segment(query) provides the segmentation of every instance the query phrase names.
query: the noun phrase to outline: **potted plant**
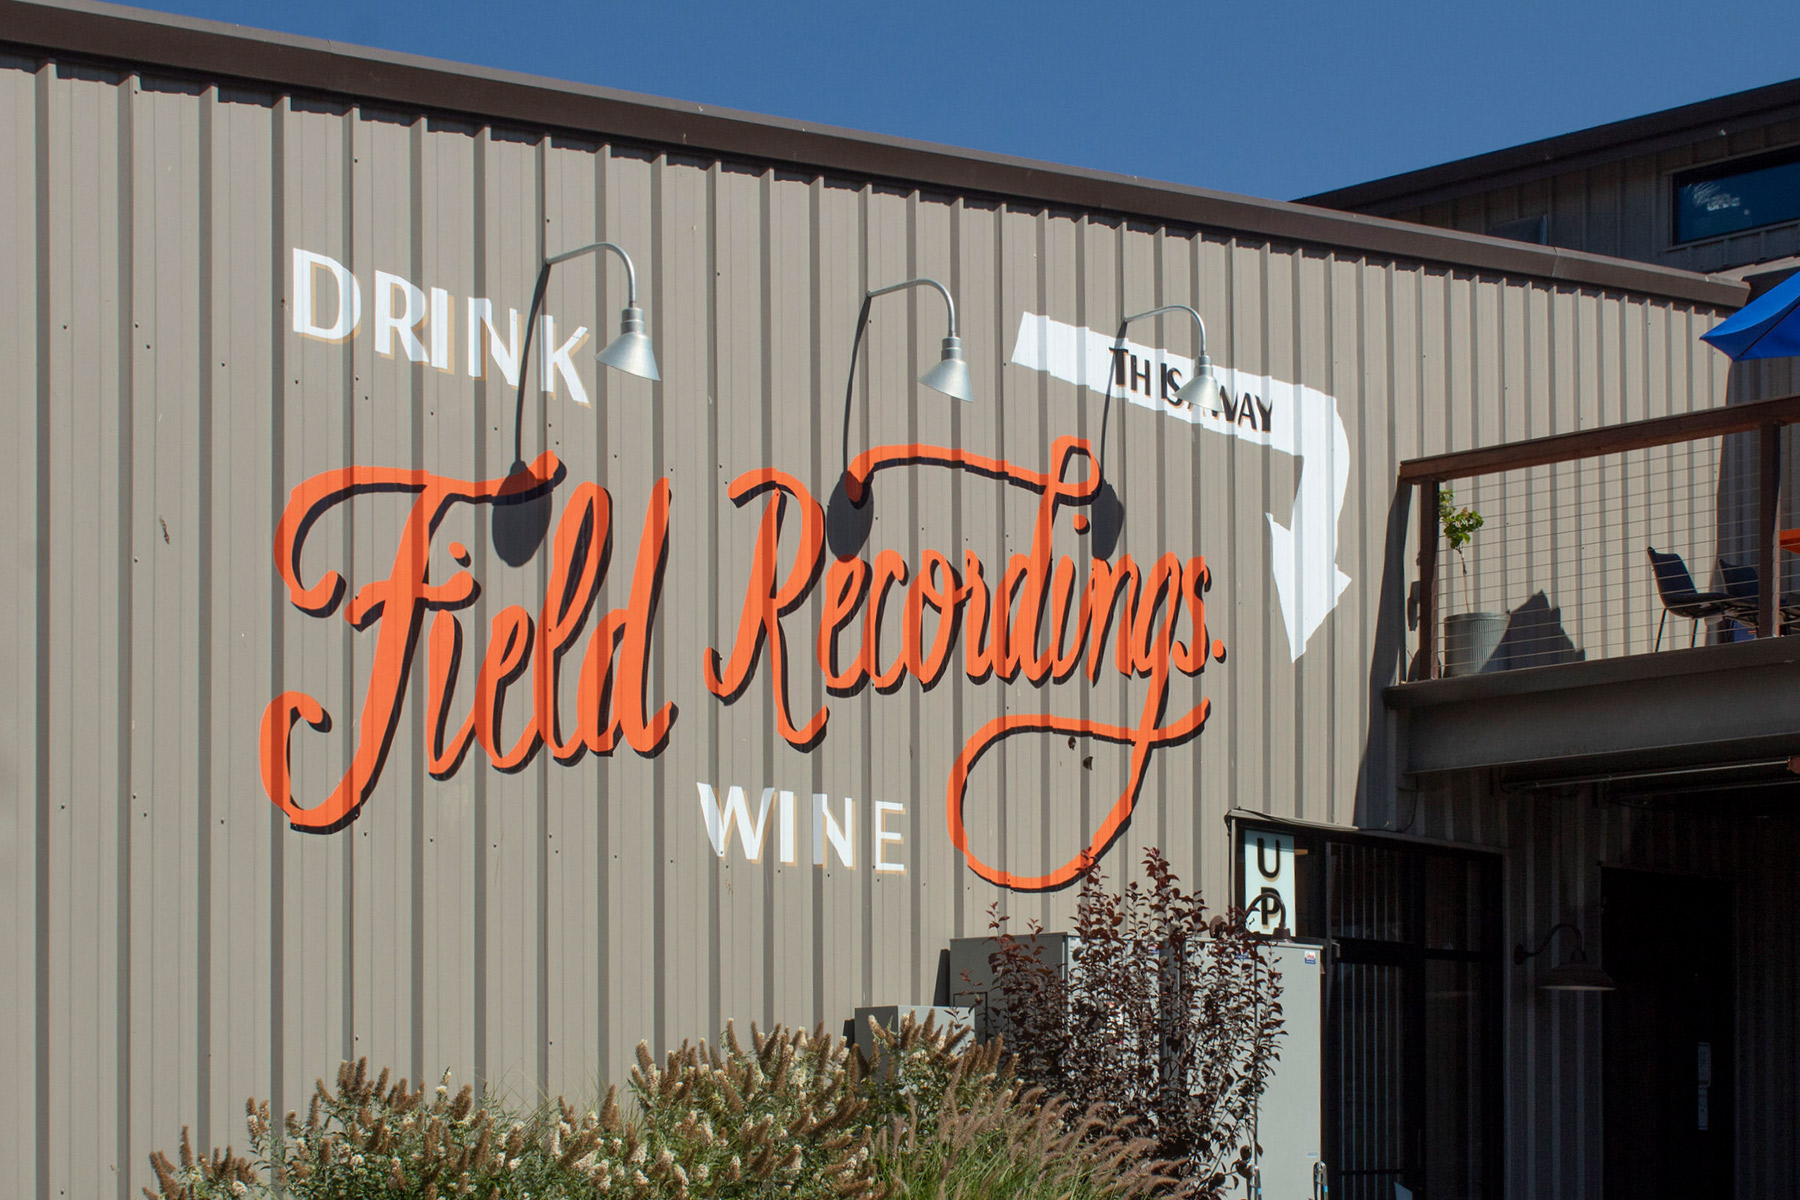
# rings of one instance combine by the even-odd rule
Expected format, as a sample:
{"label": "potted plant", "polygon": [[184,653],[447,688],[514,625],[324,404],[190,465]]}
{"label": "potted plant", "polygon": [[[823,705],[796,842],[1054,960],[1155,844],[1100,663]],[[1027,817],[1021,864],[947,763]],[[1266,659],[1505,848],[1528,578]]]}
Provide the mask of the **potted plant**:
{"label": "potted plant", "polygon": [[[1443,628],[1443,672],[1446,677],[1478,673],[1489,668],[1507,629],[1508,615],[1503,612],[1465,612],[1445,616]],[[1469,506],[1456,506],[1451,488],[1440,488],[1437,517],[1443,536],[1457,556],[1461,569],[1466,606],[1469,602],[1468,571],[1464,549],[1484,523],[1483,517]]]}

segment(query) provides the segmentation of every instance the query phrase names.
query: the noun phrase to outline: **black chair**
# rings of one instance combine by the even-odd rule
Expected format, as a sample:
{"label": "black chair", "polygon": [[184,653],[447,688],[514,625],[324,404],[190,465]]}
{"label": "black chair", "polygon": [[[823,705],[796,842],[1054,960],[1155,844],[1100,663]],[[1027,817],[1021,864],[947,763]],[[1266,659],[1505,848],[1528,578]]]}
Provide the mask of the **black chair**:
{"label": "black chair", "polygon": [[1725,614],[1733,607],[1733,599],[1725,592],[1698,592],[1682,557],[1674,553],[1661,553],[1647,546],[1664,612],[1660,621],[1656,647],[1659,651],[1667,616],[1672,612],[1693,622],[1690,647],[1697,642],[1698,624],[1700,620]]}
{"label": "black chair", "polygon": [[[1760,581],[1757,567],[1747,564],[1738,564],[1721,557],[1718,561],[1719,573],[1727,594],[1729,615],[1734,620],[1755,630],[1760,619]],[[1800,620],[1800,596],[1793,593],[1780,593],[1778,601],[1778,616],[1785,632],[1787,627]]]}

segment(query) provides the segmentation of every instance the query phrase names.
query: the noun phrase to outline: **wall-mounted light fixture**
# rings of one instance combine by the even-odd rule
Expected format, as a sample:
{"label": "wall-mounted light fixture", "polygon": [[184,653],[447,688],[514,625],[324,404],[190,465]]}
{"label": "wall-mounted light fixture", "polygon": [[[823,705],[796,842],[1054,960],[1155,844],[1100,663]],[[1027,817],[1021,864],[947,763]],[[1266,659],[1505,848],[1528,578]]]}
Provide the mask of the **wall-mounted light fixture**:
{"label": "wall-mounted light fixture", "polygon": [[1177,391],[1177,398],[1182,404],[1216,414],[1223,414],[1220,384],[1214,372],[1212,361],[1206,352],[1206,330],[1202,319],[1195,308],[1180,304],[1162,306],[1128,316],[1121,320],[1115,344],[1115,350],[1124,350],[1126,327],[1139,320],[1173,312],[1185,312],[1191,316],[1198,329],[1198,343],[1194,376]]}
{"label": "wall-mounted light fixture", "polygon": [[[1120,321],[1114,347],[1116,353],[1124,353],[1126,328],[1136,321],[1172,312],[1186,312],[1193,320],[1199,332],[1194,376],[1177,391],[1178,403],[1222,416],[1221,389],[1210,358],[1206,353],[1206,336],[1204,322],[1196,310],[1188,305],[1175,304],[1162,306],[1126,316]],[[1105,458],[1115,370],[1108,370],[1101,420],[1098,467],[1103,477],[1093,500],[1091,522],[1093,554],[1098,558],[1110,558],[1122,532],[1124,517],[1123,503],[1111,482],[1105,478]]]}
{"label": "wall-mounted light fixture", "polygon": [[[849,424],[854,392],[854,375],[857,358],[867,325],[873,300],[880,296],[920,286],[933,286],[943,297],[947,306],[948,330],[942,341],[940,362],[919,377],[921,383],[942,393],[967,402],[973,402],[972,382],[968,366],[964,360],[953,298],[947,288],[934,278],[921,277],[899,283],[869,290],[863,298],[856,323],[847,375],[843,447],[844,468],[849,466]],[[851,498],[860,503],[861,496]]]}
{"label": "wall-mounted light fixture", "polygon": [[661,381],[654,352],[638,303],[635,270],[628,253],[614,243],[600,241],[549,257],[540,266],[527,319],[524,342],[520,355],[515,410],[515,459],[509,471],[509,484],[493,507],[493,538],[497,554],[509,565],[518,567],[532,558],[548,530],[551,509],[549,493],[552,480],[534,480],[522,454],[522,427],[526,388],[530,377],[529,358],[538,319],[552,267],[576,257],[606,249],[620,257],[627,271],[627,302],[621,314],[621,332],[596,355],[598,361],[612,368],[654,382]]}
{"label": "wall-mounted light fixture", "polygon": [[953,297],[942,283],[926,276],[866,291],[857,317],[847,375],[842,445],[843,469],[827,510],[827,536],[832,551],[843,558],[855,553],[867,537],[873,512],[865,507],[867,491],[864,481],[850,478],[850,425],[857,357],[868,323],[872,301],[880,296],[920,286],[934,287],[942,296],[947,306],[947,334],[942,340],[939,362],[919,377],[919,382],[932,389],[965,402],[974,401],[971,374],[964,359]]}
{"label": "wall-mounted light fixture", "polygon": [[1534,950],[1527,951],[1523,943],[1516,946],[1513,955],[1514,965],[1523,965],[1527,960],[1544,952],[1558,932],[1566,930],[1575,935],[1575,946],[1570,958],[1548,970],[1541,988],[1545,990],[1570,991],[1616,991],[1617,984],[1605,971],[1586,960],[1581,930],[1571,922],[1559,922],[1551,927]]}
{"label": "wall-mounted light fixture", "polygon": [[[937,280],[927,277],[920,277],[899,283],[870,290],[865,294],[857,321],[850,364],[851,379],[853,380],[856,357],[867,323],[873,299],[883,295],[920,286],[934,287],[944,297],[948,315],[948,331],[942,342],[940,362],[920,377],[920,383],[965,402],[973,402],[973,395],[970,373],[964,360],[953,298],[947,288]],[[847,412],[850,387],[847,383]]]}

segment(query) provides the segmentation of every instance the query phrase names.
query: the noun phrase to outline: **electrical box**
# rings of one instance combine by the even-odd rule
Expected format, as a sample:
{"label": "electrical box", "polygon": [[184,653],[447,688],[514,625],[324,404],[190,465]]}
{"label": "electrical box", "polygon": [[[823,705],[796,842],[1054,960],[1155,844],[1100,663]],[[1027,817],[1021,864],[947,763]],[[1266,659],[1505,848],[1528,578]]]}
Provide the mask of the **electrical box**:
{"label": "electrical box", "polygon": [[1282,985],[1283,1034],[1278,1038],[1279,1057],[1256,1110],[1256,1139],[1262,1147],[1250,1185],[1239,1183],[1231,1194],[1249,1200],[1324,1200],[1325,1177],[1322,1154],[1323,1124],[1322,1106],[1325,952],[1321,946],[1284,941],[1268,948]]}
{"label": "electrical box", "polygon": [[[975,1035],[981,1041],[989,1040],[995,1033],[993,1017],[999,1013],[1001,999],[994,987],[990,956],[997,948],[997,940],[991,937],[951,939],[949,961],[949,997],[951,1004],[972,1009]],[[1057,970],[1064,979],[1068,978],[1073,949],[1078,940],[1072,935],[1061,933],[1043,933],[1034,937],[1024,936],[1019,939],[1027,948],[1042,947],[1042,961]]]}

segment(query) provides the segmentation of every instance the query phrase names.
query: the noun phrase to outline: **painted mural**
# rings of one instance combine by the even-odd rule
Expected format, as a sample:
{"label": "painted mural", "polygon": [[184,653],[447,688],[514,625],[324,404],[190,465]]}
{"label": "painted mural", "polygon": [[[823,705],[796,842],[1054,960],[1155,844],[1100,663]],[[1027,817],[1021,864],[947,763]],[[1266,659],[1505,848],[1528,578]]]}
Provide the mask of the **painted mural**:
{"label": "painted mural", "polygon": [[[1028,685],[1048,707],[1061,689],[1093,685],[1105,669],[1143,684],[1141,710],[1130,725],[1042,711],[1010,711],[968,732],[941,786],[949,841],[977,877],[1018,892],[1064,888],[1111,845],[1134,813],[1152,755],[1202,734],[1212,701],[1169,708],[1171,676],[1194,677],[1226,659],[1226,643],[1208,630],[1205,598],[1214,581],[1204,556],[1164,550],[1142,562],[1113,550],[1116,499],[1089,439],[1057,436],[1041,468],[935,444],[880,444],[855,456],[824,502],[806,481],[773,465],[738,474],[725,489],[747,518],[732,534],[753,546],[747,579],[717,581],[743,590],[734,638],[700,654],[706,692],[725,705],[763,687],[782,740],[806,753],[827,739],[834,702],[911,685],[929,693],[946,671],[960,669],[972,684]],[[305,691],[288,690],[270,700],[260,726],[263,788],[297,830],[327,833],[345,828],[375,796],[401,722],[411,672],[425,671],[424,760],[433,779],[453,777],[475,750],[497,771],[522,771],[540,752],[567,766],[624,750],[652,758],[681,733],[676,705],[653,696],[646,676],[671,538],[680,538],[679,500],[661,479],[645,501],[626,605],[599,613],[595,601],[610,568],[616,501],[600,481],[573,481],[552,451],[492,479],[462,479],[411,469],[356,464],[317,473],[294,489],[273,536],[276,576],[294,608],[376,640],[345,773],[325,797],[295,796],[291,758],[301,739],[331,734],[336,718]],[[1335,565],[1336,525],[1347,487],[1347,439],[1333,397],[1275,380],[1227,374],[1221,413],[1197,413],[1175,394],[1192,361],[1024,312],[1011,361],[1100,392],[1109,415],[1112,397],[1303,460],[1291,518],[1268,517],[1277,592],[1294,659],[1350,581]],[[1082,842],[1037,874],[985,859],[971,843],[964,816],[986,752],[1005,739],[1074,735],[1128,747],[1126,783]],[[1036,497],[1030,547],[999,560],[927,546],[910,559],[896,549],[865,546],[878,474],[899,465],[960,473]],[[333,508],[379,492],[413,497],[393,544],[389,574],[348,596],[343,570],[302,570],[307,533]],[[589,336],[583,325],[559,342],[553,317],[528,309],[524,347],[518,310],[509,310],[503,338],[489,298],[466,301],[467,373],[493,370],[518,387],[535,332],[547,347],[539,390],[590,404],[571,355]],[[754,803],[743,788],[696,781],[704,830],[716,853],[759,861],[769,841],[783,863],[797,862],[800,815],[794,792],[768,787]],[[549,555],[542,606],[506,605],[479,631],[465,617],[481,589],[467,544],[437,536],[455,506],[490,510],[495,540],[525,538],[508,563]],[[379,353],[453,371],[454,297],[377,271],[370,322]],[[362,285],[330,255],[294,249],[292,328],[306,338],[340,343],[363,326]],[[855,810],[820,792],[810,796],[813,862],[856,863]],[[905,871],[886,819],[904,805],[876,800],[870,814],[873,870]],[[831,698],[814,712],[796,712],[789,682],[800,672],[817,672]],[[1089,543],[1084,556],[1053,552],[1060,520]],[[572,710],[560,701],[568,673],[578,679]],[[883,630],[898,631],[898,650],[882,656]],[[458,678],[472,671],[473,687],[459,709]]]}

